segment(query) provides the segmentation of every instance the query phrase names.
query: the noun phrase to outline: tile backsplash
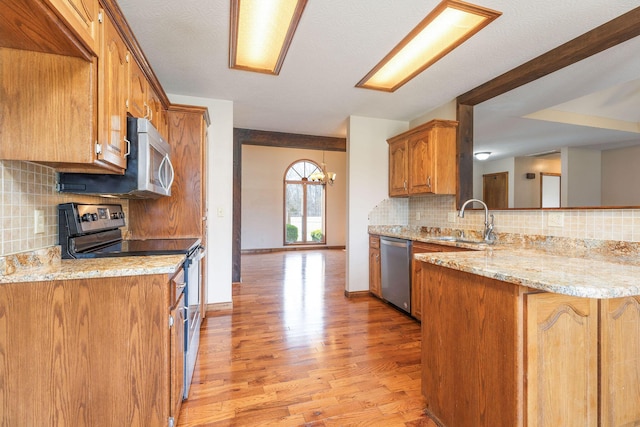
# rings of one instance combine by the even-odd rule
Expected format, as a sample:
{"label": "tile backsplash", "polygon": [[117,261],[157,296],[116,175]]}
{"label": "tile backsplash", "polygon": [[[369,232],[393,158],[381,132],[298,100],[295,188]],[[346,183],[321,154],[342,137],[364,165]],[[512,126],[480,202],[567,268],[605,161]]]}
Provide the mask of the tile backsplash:
{"label": "tile backsplash", "polygon": [[[0,245],[0,256],[35,250],[53,246],[58,244],[58,221],[57,204],[69,202],[94,203],[117,203],[122,205],[126,215],[128,208],[127,200],[122,199],[112,200],[98,197],[59,193],[55,190],[56,178],[56,173],[53,168],[28,162],[16,161],[0,161],[0,221],[2,225]],[[34,211],[38,209],[44,212],[44,229],[42,233],[34,234]]]}
{"label": "tile backsplash", "polygon": [[[640,242],[640,209],[568,209],[564,210],[514,210],[490,211],[494,216],[494,230],[498,233],[506,233],[562,237],[580,239],[613,240],[619,241]],[[379,203],[369,214],[369,225],[399,225],[437,227],[479,231],[483,229],[484,219],[484,210],[465,211],[465,218],[458,218],[454,196],[423,196],[409,198],[387,199]]]}

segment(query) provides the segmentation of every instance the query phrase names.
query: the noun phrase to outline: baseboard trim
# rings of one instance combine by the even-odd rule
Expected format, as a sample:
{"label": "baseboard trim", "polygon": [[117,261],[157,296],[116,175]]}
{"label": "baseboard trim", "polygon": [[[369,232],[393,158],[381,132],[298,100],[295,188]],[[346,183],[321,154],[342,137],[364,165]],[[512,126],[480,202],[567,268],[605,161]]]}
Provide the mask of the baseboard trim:
{"label": "baseboard trim", "polygon": [[287,251],[315,250],[345,250],[346,246],[299,246],[293,247],[271,248],[251,249],[247,249],[241,250],[241,254],[252,254],[267,253]]}
{"label": "baseboard trim", "polygon": [[213,312],[225,311],[232,310],[233,308],[233,303],[231,302],[227,302],[223,303],[220,303],[206,304],[206,313]]}
{"label": "baseboard trim", "polygon": [[353,298],[368,297],[373,295],[367,290],[350,292],[346,290],[344,292],[345,297],[349,298]]}

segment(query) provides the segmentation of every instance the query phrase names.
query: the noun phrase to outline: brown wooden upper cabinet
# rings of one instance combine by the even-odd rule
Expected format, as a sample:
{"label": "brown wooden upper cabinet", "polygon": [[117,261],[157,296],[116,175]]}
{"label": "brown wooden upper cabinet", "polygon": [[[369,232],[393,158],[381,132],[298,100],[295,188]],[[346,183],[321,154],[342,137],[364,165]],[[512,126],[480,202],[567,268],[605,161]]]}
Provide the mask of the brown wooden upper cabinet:
{"label": "brown wooden upper cabinet", "polygon": [[50,6],[61,18],[65,20],[69,27],[81,41],[93,52],[97,52],[99,48],[98,23],[100,9],[98,0],[45,0]]}
{"label": "brown wooden upper cabinet", "polygon": [[0,4],[0,76],[0,92],[8,95],[0,98],[0,110],[7,113],[0,116],[0,159],[42,163],[63,172],[124,173],[130,148],[126,139],[127,115],[149,118],[164,136],[168,137],[168,121],[166,109],[169,102],[115,2],[110,0],[4,0]]}
{"label": "brown wooden upper cabinet", "polygon": [[168,134],[168,117],[167,112],[151,84],[144,74],[141,68],[135,60],[131,60],[130,69],[130,87],[129,102],[127,106],[127,110],[131,116],[141,118],[149,119],[163,137],[167,140]]}
{"label": "brown wooden upper cabinet", "polygon": [[131,80],[130,75],[130,66],[132,62],[126,45],[107,13],[103,13],[101,24],[101,34],[102,42],[98,62],[98,140],[96,151],[99,159],[124,169],[126,168],[126,157],[129,153],[130,148],[126,139],[127,127],[127,115]]}
{"label": "brown wooden upper cabinet", "polygon": [[456,139],[457,121],[433,120],[389,139],[389,197],[403,197],[422,194],[455,194],[456,190],[457,169],[456,162]]}

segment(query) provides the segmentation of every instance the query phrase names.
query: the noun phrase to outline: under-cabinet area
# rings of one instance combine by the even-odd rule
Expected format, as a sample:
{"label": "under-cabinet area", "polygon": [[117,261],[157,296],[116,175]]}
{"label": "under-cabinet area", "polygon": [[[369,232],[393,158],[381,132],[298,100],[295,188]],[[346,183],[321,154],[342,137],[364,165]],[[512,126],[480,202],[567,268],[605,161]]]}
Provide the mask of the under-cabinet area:
{"label": "under-cabinet area", "polygon": [[[633,267],[602,261],[547,254],[539,255],[495,249],[481,253],[417,255],[422,262],[422,309],[429,314],[429,322],[422,321],[422,390],[428,412],[446,426],[630,426],[640,424],[640,298]],[[556,279],[547,281],[547,272],[554,270]],[[562,265],[563,276],[556,275]]]}
{"label": "under-cabinet area", "polygon": [[[130,267],[131,275],[111,277],[94,277],[99,269],[96,263],[109,264],[114,262],[88,260],[86,264],[91,266],[86,278],[2,283],[0,287],[0,354],[4,355],[0,370],[1,419],[8,425],[115,425],[166,426],[177,420],[183,396],[184,318],[183,271],[179,266],[182,256],[136,258],[137,267]],[[152,274],[140,273],[139,265],[147,263]],[[174,272],[157,273],[153,270]]]}

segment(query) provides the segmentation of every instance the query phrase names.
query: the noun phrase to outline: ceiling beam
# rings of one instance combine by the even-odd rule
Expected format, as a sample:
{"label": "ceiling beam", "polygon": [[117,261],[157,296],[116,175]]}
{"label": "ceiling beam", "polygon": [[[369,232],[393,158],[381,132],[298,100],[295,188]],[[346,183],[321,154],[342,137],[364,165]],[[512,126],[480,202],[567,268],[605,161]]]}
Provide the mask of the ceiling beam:
{"label": "ceiling beam", "polygon": [[570,65],[640,35],[640,6],[588,32],[497,77],[461,95],[457,99],[459,104],[470,105],[476,105]]}
{"label": "ceiling beam", "polygon": [[331,151],[339,151],[346,152],[346,138],[317,136],[255,130],[248,129],[234,128],[234,139],[243,145],[254,145],[287,148],[307,149]]}

